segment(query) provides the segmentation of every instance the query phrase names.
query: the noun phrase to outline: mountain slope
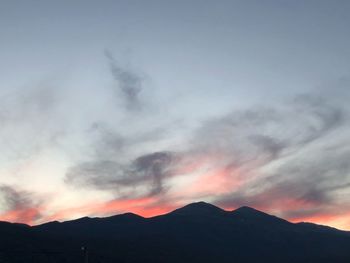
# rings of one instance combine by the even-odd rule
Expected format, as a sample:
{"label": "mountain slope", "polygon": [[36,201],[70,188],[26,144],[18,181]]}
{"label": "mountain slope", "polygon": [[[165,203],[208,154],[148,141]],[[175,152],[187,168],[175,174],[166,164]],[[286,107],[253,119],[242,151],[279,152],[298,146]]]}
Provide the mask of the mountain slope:
{"label": "mountain slope", "polygon": [[[187,205],[168,214],[151,218],[144,218],[131,213],[104,218],[85,218],[61,223],[53,222],[33,227],[9,224],[4,225],[0,224],[0,246],[6,243],[8,251],[0,249],[0,262],[30,262],[29,258],[36,263],[47,262],[82,262],[82,246],[88,247],[90,262],[200,262],[295,262],[350,262],[350,233],[331,228],[312,224],[295,224],[248,207],[243,207],[233,211],[226,211],[207,203],[200,202]],[[10,253],[9,248],[15,248],[21,250],[17,257]]]}

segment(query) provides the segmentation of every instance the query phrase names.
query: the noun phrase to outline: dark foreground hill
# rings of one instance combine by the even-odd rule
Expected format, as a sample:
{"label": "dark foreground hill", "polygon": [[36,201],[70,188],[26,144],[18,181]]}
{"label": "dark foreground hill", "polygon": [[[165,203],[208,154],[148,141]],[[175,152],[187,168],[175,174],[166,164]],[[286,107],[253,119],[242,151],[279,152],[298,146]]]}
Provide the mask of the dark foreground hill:
{"label": "dark foreground hill", "polygon": [[[20,224],[0,223],[0,263],[42,263],[61,262],[72,263],[89,262],[93,263],[128,262],[149,262],[153,263],[164,262],[192,262],[218,262],[247,263],[253,262],[314,263],[341,263],[350,262],[350,232],[341,231],[331,228],[307,223],[295,224],[248,207],[243,207],[233,211],[225,211],[210,204],[201,202],[191,204],[165,215],[149,218],[145,218],[130,213],[104,218],[85,218],[61,223],[53,222],[38,226],[32,227]],[[85,251],[81,250],[82,246],[86,247],[88,256],[84,256]]]}

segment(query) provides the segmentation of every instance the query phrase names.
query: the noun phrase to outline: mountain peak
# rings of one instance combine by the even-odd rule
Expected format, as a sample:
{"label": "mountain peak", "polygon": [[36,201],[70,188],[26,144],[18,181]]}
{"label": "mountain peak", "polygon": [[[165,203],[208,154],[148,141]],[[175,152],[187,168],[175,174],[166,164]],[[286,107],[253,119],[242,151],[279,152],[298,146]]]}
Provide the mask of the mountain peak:
{"label": "mountain peak", "polygon": [[143,219],[145,218],[137,214],[129,212],[121,214],[110,216],[111,217],[99,218],[102,220],[138,220]]}
{"label": "mountain peak", "polygon": [[263,212],[253,208],[247,206],[243,206],[233,211],[232,210],[231,214],[241,220],[254,222],[261,223],[273,222],[286,223],[290,224],[289,222],[285,220],[269,214]]}
{"label": "mountain peak", "polygon": [[247,206],[242,206],[231,212],[232,214],[237,215],[243,217],[275,217],[268,214],[251,207]]}
{"label": "mountain peak", "polygon": [[248,206],[242,206],[240,207],[233,211],[233,212],[238,213],[243,213],[245,214],[250,213],[254,214],[255,213],[264,213],[260,211]]}
{"label": "mountain peak", "polygon": [[175,210],[170,214],[189,215],[204,215],[216,213],[221,213],[225,211],[222,209],[211,204],[201,201],[199,202],[197,202],[189,204],[181,208]]}

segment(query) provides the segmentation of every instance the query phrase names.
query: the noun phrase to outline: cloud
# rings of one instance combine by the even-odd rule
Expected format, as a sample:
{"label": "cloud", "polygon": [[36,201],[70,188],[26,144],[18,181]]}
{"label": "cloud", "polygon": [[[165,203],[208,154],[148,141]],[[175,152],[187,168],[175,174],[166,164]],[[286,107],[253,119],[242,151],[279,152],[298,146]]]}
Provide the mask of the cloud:
{"label": "cloud", "polygon": [[[342,208],[345,204],[350,202],[346,195],[349,191],[350,173],[350,167],[348,163],[350,151],[348,140],[349,120],[348,109],[345,103],[340,103],[335,98],[330,99],[322,94],[311,93],[299,95],[284,103],[278,103],[267,106],[256,106],[246,110],[237,110],[222,116],[205,121],[195,131],[188,143],[188,147],[183,153],[187,159],[202,160],[197,170],[202,174],[186,193],[192,192],[192,198],[205,198],[227,208],[233,208],[244,205],[248,205],[285,216],[292,219],[292,213],[305,214],[334,212],[334,207]],[[332,96],[343,96],[337,93]],[[345,196],[340,200],[339,195]]]}
{"label": "cloud", "polygon": [[19,222],[23,223],[32,224],[41,218],[42,216],[40,209],[42,202],[36,198],[35,198],[34,194],[26,191],[19,190],[11,186],[7,185],[1,185],[0,188],[1,205],[5,208],[0,212],[0,219],[4,221]]}
{"label": "cloud", "polygon": [[91,137],[95,137],[90,146],[91,154],[85,154],[85,161],[79,161],[68,169],[65,176],[65,182],[68,184],[112,192],[113,194],[122,198],[126,196],[150,196],[160,194],[165,191],[163,181],[167,177],[172,175],[176,165],[178,161],[175,153],[171,152],[163,151],[139,154],[142,149],[144,144],[153,144],[161,138],[164,131],[157,129],[141,132],[134,136],[122,135],[105,123],[94,123],[89,130]]}
{"label": "cloud", "polygon": [[31,157],[46,147],[54,144],[65,132],[65,127],[59,124],[59,116],[57,109],[60,103],[60,96],[59,92],[55,90],[53,86],[48,85],[41,83],[36,86],[28,87],[8,94],[0,99],[0,121],[1,129],[0,134],[2,138],[1,147],[7,150],[2,155],[11,161]]}
{"label": "cloud", "polygon": [[[253,180],[248,182],[244,186],[230,193],[217,196],[215,202],[219,205],[232,208],[247,205],[278,214],[288,219],[292,220],[299,218],[314,216],[322,214],[332,214],[337,213],[345,207],[350,204],[350,200],[346,196],[348,195],[350,183],[350,165],[348,161],[350,157],[350,148],[347,142],[347,138],[340,136],[342,129],[338,129],[339,134],[328,141],[318,132],[317,136],[309,136],[316,145],[310,146],[311,140],[303,140],[304,144],[298,143],[299,151],[290,151],[289,148],[283,149],[290,154],[281,159],[279,158],[270,161],[278,164],[271,169],[258,169],[258,176]],[[337,148],[328,146],[336,143]],[[289,147],[295,147],[291,143]]]}
{"label": "cloud", "polygon": [[53,214],[47,218],[49,221],[56,220],[67,220],[72,218],[72,215],[77,215],[78,217],[82,215],[89,215],[94,216],[98,215],[103,216],[108,216],[128,212],[130,212],[147,217],[155,216],[169,212],[179,207],[179,205],[173,202],[171,203],[167,203],[160,199],[159,196],[151,196],[147,197],[120,198],[111,200],[105,202],[101,202],[89,203],[85,205],[82,205],[69,208],[63,209]]}
{"label": "cloud", "polygon": [[44,118],[54,107],[58,99],[57,94],[53,88],[45,85],[46,84],[40,84],[35,87],[29,87],[25,90],[19,90],[2,97],[1,100],[2,101],[0,109],[0,120],[3,124],[10,122],[20,122],[32,117],[35,116]]}
{"label": "cloud", "polygon": [[343,108],[339,105],[335,105],[327,101],[325,97],[314,95],[316,94],[304,94],[296,97],[294,101],[295,105],[296,113],[300,116],[304,116],[308,122],[307,131],[305,131],[304,140],[301,141],[302,144],[308,143],[313,141],[321,137],[344,122],[347,116]]}
{"label": "cloud", "polygon": [[95,155],[95,159],[102,159],[104,158],[109,159],[116,155],[121,155],[131,143],[129,139],[122,135],[117,131],[111,128],[105,123],[96,122],[91,125],[89,131],[90,135],[98,138],[92,143],[92,147]]}
{"label": "cloud", "polygon": [[109,62],[110,70],[116,82],[117,95],[120,95],[126,109],[131,111],[140,110],[142,106],[139,96],[142,90],[142,78],[136,73],[129,69],[122,67],[116,60],[110,51],[105,50],[105,55]]}
{"label": "cloud", "polygon": [[337,106],[328,104],[326,100],[320,97],[315,97],[311,94],[298,96],[290,103],[284,105],[268,106],[270,107],[262,106],[246,110],[235,111],[225,116],[206,121],[195,133],[193,137],[194,151],[207,152],[219,152],[223,153],[237,165],[241,166],[248,162],[258,161],[262,165],[279,158],[284,154],[289,154],[294,151],[307,146],[309,144],[325,136],[330,132],[343,124],[346,114],[343,109]]}
{"label": "cloud", "polygon": [[170,152],[156,152],[144,155],[138,157],[127,164],[118,163],[117,161],[110,161],[104,160],[82,163],[73,167],[68,171],[65,179],[67,183],[78,185],[83,185],[103,190],[108,190],[122,196],[126,194],[136,196],[151,196],[160,194],[165,191],[163,181],[167,178],[173,175],[176,164],[176,155]]}

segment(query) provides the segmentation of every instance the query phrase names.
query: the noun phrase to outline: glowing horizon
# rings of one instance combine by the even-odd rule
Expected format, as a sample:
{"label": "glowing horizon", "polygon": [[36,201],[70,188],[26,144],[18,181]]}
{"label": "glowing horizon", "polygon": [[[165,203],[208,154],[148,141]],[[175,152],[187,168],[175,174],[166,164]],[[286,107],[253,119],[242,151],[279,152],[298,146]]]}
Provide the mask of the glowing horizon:
{"label": "glowing horizon", "polygon": [[[0,217],[0,221],[5,221],[15,223],[22,223],[34,226],[54,221],[58,221],[62,222],[66,221],[75,220],[86,216],[93,217],[105,217],[124,214],[125,213],[132,213],[147,218],[149,218],[161,215],[167,214],[177,209],[189,204],[189,203],[176,206],[158,207],[154,207],[149,204],[153,201],[150,197],[142,200],[128,200],[118,201],[116,200],[108,202],[104,204],[96,204],[88,206],[71,208],[64,211],[60,211],[46,218],[46,220],[39,223],[33,224],[32,216],[39,212],[35,209],[27,209],[27,211],[15,211],[10,211]],[[308,216],[297,218],[288,218],[280,217],[293,223],[305,222],[334,227],[338,229],[347,231],[349,228],[350,214],[348,213],[341,216],[334,215]],[[81,213],[82,211],[88,214],[70,218],[70,215],[77,213]],[[226,211],[233,211],[241,207],[231,208],[219,207]],[[257,209],[257,210],[273,215],[263,210]],[[17,220],[23,217],[26,221]],[[149,209],[146,205],[150,205]],[[116,211],[119,213],[112,213]]]}

